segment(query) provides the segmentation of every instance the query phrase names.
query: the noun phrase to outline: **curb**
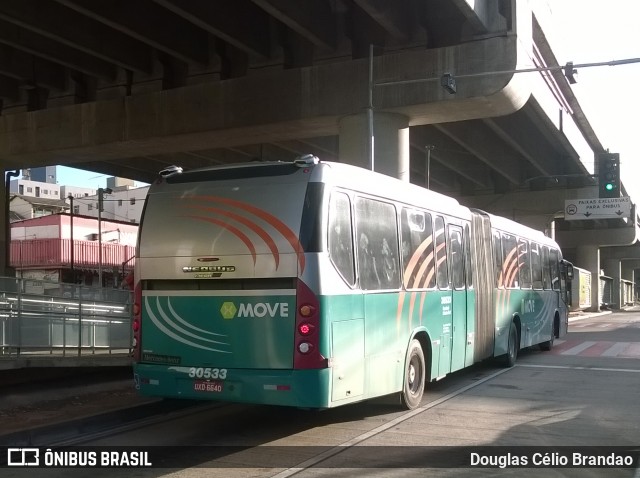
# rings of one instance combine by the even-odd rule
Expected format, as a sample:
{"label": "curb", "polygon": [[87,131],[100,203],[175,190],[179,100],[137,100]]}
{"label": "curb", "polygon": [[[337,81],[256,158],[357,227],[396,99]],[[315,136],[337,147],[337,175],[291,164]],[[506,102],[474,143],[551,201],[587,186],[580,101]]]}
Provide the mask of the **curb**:
{"label": "curb", "polygon": [[573,316],[573,318],[570,314],[568,321],[571,322],[585,319],[612,314],[613,312],[609,310],[610,311],[593,312],[581,313],[578,315]]}

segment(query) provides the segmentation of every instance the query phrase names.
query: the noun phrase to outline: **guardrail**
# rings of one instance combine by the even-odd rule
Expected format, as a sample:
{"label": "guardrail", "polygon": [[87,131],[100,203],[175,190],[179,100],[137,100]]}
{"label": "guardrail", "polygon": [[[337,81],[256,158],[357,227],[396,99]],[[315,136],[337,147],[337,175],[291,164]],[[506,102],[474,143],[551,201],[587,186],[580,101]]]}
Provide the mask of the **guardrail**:
{"label": "guardrail", "polygon": [[6,277],[0,277],[0,358],[20,357],[26,354],[51,354],[76,356],[100,353],[130,353],[132,348],[131,310],[132,292],[125,290],[84,287],[79,285]]}

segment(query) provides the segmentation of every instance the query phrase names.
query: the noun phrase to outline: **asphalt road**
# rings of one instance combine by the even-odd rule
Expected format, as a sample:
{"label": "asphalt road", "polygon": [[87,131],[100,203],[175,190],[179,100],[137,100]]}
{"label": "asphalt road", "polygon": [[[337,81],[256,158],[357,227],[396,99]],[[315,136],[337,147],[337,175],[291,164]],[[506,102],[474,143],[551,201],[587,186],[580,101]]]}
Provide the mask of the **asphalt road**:
{"label": "asphalt road", "polygon": [[[634,464],[628,468],[562,467],[562,459],[577,450],[584,456],[594,451],[575,447],[621,447],[611,451],[614,458],[626,459],[628,448],[640,450],[640,312],[622,312],[571,322],[568,335],[547,352],[532,348],[521,351],[515,368],[505,369],[493,363],[482,363],[430,385],[420,408],[408,413],[391,404],[370,402],[319,412],[282,408],[233,405],[203,409],[194,414],[119,433],[86,443],[91,446],[170,447],[153,449],[150,459],[173,469],[136,469],[135,476],[162,476],[183,477],[206,476],[279,476],[484,476],[640,477],[637,461],[639,452],[633,451]],[[65,471],[65,476],[131,476],[131,470],[106,469],[74,469]],[[538,465],[524,468],[513,461],[524,457],[531,461],[534,452],[540,452]],[[31,469],[29,476],[58,476],[51,470]],[[474,460],[497,465],[484,468],[463,466]],[[25,476],[24,471],[11,469],[4,477]],[[543,467],[542,459],[548,460],[552,468]]]}

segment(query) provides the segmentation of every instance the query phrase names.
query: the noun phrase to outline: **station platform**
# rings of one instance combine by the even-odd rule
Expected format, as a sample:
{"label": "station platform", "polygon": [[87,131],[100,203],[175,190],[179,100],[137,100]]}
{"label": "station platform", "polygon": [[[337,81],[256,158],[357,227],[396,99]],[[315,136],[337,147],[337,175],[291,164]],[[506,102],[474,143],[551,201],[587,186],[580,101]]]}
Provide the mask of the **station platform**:
{"label": "station platform", "polygon": [[133,360],[128,350],[118,351],[97,351],[93,353],[78,355],[44,352],[34,352],[22,353],[19,355],[4,355],[0,354],[0,371],[5,370],[12,370],[30,368],[62,368],[95,367],[126,367],[132,365]]}
{"label": "station platform", "polygon": [[629,305],[631,306],[626,306],[620,309],[610,310],[602,310],[597,312],[583,311],[574,311],[569,313],[569,322],[595,317],[609,315],[613,313],[622,312],[640,312],[640,305]]}
{"label": "station platform", "polygon": [[[33,368],[68,368],[101,367],[127,367],[133,365],[133,360],[129,350],[125,349],[84,351],[78,356],[77,351],[59,350],[35,351],[23,352],[18,355],[14,354],[0,355],[0,371]],[[620,311],[627,312],[640,311],[640,305],[633,305],[616,311],[608,310],[595,312],[581,311],[574,311],[569,314],[569,322],[572,322],[589,318],[608,315]]]}

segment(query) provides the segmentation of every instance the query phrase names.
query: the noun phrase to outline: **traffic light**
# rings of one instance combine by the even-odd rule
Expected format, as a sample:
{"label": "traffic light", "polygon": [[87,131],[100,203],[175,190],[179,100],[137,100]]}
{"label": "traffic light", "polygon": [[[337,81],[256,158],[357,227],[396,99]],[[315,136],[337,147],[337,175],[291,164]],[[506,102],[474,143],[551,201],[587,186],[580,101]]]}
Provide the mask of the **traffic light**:
{"label": "traffic light", "polygon": [[599,180],[599,198],[616,198],[620,197],[621,184],[620,177],[620,161],[618,153],[604,153],[599,155],[599,172],[598,176]]}

